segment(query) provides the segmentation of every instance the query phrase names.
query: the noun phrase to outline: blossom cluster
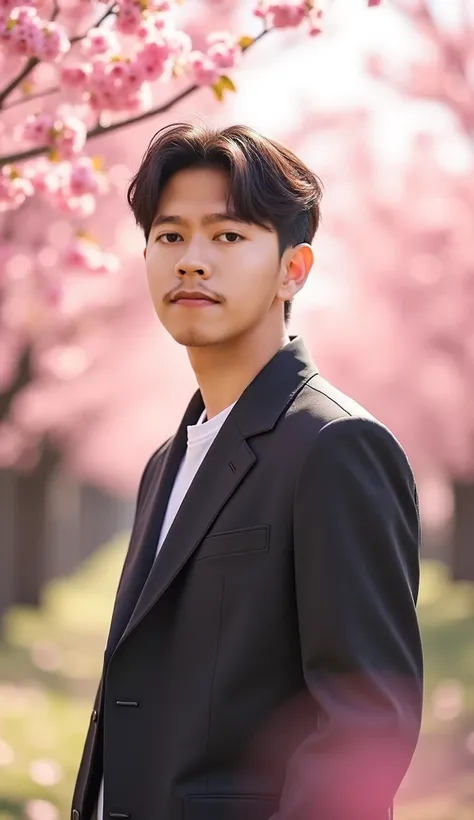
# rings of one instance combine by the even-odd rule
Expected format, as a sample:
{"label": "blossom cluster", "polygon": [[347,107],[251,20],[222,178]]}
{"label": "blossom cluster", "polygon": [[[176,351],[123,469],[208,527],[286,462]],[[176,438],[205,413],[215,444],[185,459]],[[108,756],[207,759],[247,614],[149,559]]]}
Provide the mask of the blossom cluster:
{"label": "blossom cluster", "polygon": [[135,34],[135,45],[129,56],[123,56],[116,32],[93,28],[82,42],[78,61],[61,66],[61,83],[82,101],[87,102],[93,111],[134,111],[144,109],[152,98],[147,84],[155,80],[169,78],[178,62],[184,60],[186,55],[191,52],[191,40],[186,34],[163,24],[159,15],[143,21]]}
{"label": "blossom cluster", "polygon": [[137,44],[129,56],[121,56],[115,32],[93,29],[84,40],[81,47],[82,61],[63,65],[61,69],[61,83],[95,111],[133,111],[145,109],[151,100],[151,91],[148,84],[159,79],[168,79],[177,71],[185,72],[196,85],[214,85],[225,70],[233,69],[238,63],[242,51],[235,37],[226,32],[208,35],[206,52],[193,50],[191,38],[185,33],[162,23],[161,18],[150,17],[141,23],[135,34]]}
{"label": "blossom cluster", "polygon": [[18,136],[27,142],[37,145],[45,145],[50,151],[51,159],[69,159],[81,153],[86,143],[87,135],[87,126],[80,118],[73,115],[59,116],[45,112],[43,113],[29,115],[23,124],[17,130]]}
{"label": "blossom cluster", "polygon": [[[158,80],[168,80],[176,76],[188,77],[192,85],[213,87],[219,99],[222,95],[222,88],[236,90],[229,75],[239,64],[242,53],[252,42],[252,38],[239,38],[227,31],[210,33],[202,50],[195,49],[189,35],[175,26],[172,13],[173,4],[180,0],[117,0],[102,18],[82,36],[69,37],[64,24],[57,22],[56,17],[61,16],[65,22],[74,18],[73,10],[81,8],[80,18],[87,3],[75,0],[64,9],[55,3],[50,20],[51,4],[45,0],[12,0],[0,0],[0,50],[10,59],[53,64],[52,72],[57,72],[58,89],[66,92],[70,104],[67,109],[50,107],[28,115],[12,132],[13,143],[31,147],[31,152],[45,155],[22,166],[5,157],[7,164],[0,165],[0,211],[19,207],[30,197],[40,193],[60,211],[88,217],[94,211],[96,196],[107,190],[106,177],[93,158],[85,155],[90,124],[105,112],[135,113],[150,110],[153,102],[152,83]],[[323,24],[324,0],[255,0],[255,15],[263,21],[266,28],[293,28],[307,23],[310,35],[320,34]],[[85,250],[72,255],[89,269],[103,270],[88,245]],[[379,6],[382,0],[367,0],[368,6]],[[109,26],[100,26],[107,16]]]}
{"label": "blossom cluster", "polygon": [[79,236],[72,240],[63,255],[63,262],[70,270],[82,271],[86,270],[90,273],[98,274],[107,273],[115,273],[119,265],[119,260],[115,255],[109,252],[104,252],[97,243],[86,238]]}
{"label": "blossom cluster", "polygon": [[12,56],[32,58],[45,62],[55,62],[61,60],[71,47],[70,41],[64,28],[56,22],[44,20],[38,15],[36,8],[26,5],[22,5],[13,8],[8,12],[3,12],[0,8],[0,42],[6,53]]}
{"label": "blossom cluster", "polygon": [[305,21],[309,26],[309,35],[314,36],[321,33],[323,20],[323,0],[259,0],[255,10],[255,15],[265,21],[266,25],[275,28],[294,28],[299,26]]}
{"label": "blossom cluster", "polygon": [[59,211],[82,217],[90,216],[95,210],[97,196],[105,193],[108,189],[107,178],[101,169],[98,160],[84,155],[69,161],[52,163],[43,157],[28,164],[22,169],[15,166],[4,166],[0,171],[0,211],[20,206],[27,198],[41,193]]}

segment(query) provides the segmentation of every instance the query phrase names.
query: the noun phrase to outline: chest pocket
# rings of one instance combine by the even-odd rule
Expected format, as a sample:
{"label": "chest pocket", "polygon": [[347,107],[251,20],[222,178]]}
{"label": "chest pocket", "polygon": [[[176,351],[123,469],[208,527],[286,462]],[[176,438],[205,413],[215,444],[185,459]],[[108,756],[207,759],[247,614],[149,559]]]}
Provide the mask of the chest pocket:
{"label": "chest pocket", "polygon": [[196,554],[196,561],[200,561],[223,556],[228,556],[267,551],[269,547],[270,525],[263,525],[257,527],[235,530],[214,534],[204,539]]}

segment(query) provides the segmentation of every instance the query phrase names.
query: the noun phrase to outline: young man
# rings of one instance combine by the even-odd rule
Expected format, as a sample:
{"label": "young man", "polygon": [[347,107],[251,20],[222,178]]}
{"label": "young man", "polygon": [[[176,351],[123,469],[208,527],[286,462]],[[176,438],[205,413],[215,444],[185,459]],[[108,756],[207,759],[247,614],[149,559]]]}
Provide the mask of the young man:
{"label": "young man", "polygon": [[355,402],[340,393],[320,376],[301,338],[288,336],[286,326],[292,299],[304,285],[313,263],[312,241],[318,226],[321,186],[316,176],[286,148],[241,125],[219,130],[180,124],[162,129],[153,140],[129,189],[128,200],[146,239],[146,269],[152,300],[160,321],[176,341],[186,347],[199,386],[173,438],[158,449],[147,464],[139,488],[135,522],[115,604],[100,683],[73,800],[72,820],[91,820],[98,800],[98,820],[387,820],[395,794],[411,760],[419,734],[422,704],[422,652],[415,608],[418,590],[420,526],[414,477],[403,451],[391,433]]}

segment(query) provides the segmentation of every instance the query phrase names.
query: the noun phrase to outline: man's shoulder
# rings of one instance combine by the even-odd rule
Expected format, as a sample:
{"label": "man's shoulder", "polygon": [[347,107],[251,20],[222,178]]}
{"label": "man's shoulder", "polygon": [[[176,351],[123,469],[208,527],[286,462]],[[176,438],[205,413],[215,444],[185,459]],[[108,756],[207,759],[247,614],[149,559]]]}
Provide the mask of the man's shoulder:
{"label": "man's shoulder", "polygon": [[363,438],[375,444],[379,442],[383,447],[400,451],[405,456],[402,446],[392,431],[357,401],[344,393],[317,373],[308,381],[289,406],[282,421],[281,429],[283,440],[291,440],[295,445],[299,444],[303,448],[310,448],[312,444],[323,439],[331,445]]}
{"label": "man's shoulder", "polygon": [[297,396],[289,410],[289,415],[296,415],[302,424],[306,418],[308,431],[318,432],[321,428],[333,422],[351,418],[369,421],[378,425],[383,426],[369,411],[354,399],[344,393],[318,374],[311,378]]}
{"label": "man's shoulder", "polygon": [[309,380],[288,409],[283,426],[283,438],[287,444],[291,440],[292,447],[302,455],[305,461],[315,445],[317,455],[321,456],[321,449],[324,443],[326,454],[336,451],[348,454],[368,449],[378,453],[380,457],[392,461],[394,457],[404,469],[408,466],[411,474],[412,469],[402,445],[392,431],[357,401],[345,394],[321,376],[317,375]]}

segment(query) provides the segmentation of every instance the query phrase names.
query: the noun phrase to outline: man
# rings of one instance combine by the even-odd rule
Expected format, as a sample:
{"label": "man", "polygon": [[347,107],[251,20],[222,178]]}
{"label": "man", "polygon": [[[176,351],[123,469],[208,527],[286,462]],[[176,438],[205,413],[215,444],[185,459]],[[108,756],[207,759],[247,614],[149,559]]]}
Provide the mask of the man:
{"label": "man", "polygon": [[115,604],[100,683],[73,800],[72,820],[91,820],[98,799],[98,820],[385,820],[412,757],[419,734],[422,703],[422,656],[415,608],[418,590],[420,529],[414,477],[403,451],[391,433],[365,410],[322,379],[301,338],[288,336],[286,326],[293,297],[303,287],[313,264],[312,241],[318,226],[321,186],[317,177],[289,150],[244,126],[217,130],[180,124],[160,130],[150,145],[127,195],[146,240],[145,260],[150,293],[160,321],[177,342],[185,346],[199,386],[173,438],[158,449],[147,464],[139,488],[135,521]]}

